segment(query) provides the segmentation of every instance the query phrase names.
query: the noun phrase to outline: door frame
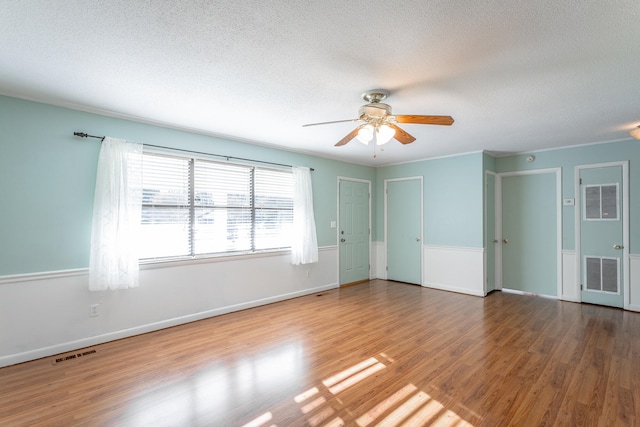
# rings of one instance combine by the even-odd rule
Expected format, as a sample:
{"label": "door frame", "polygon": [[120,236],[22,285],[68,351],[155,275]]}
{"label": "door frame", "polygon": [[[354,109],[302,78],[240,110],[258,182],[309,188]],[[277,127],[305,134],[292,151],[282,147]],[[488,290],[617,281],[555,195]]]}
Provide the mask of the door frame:
{"label": "door frame", "polygon": [[[535,169],[523,171],[505,172],[496,174],[495,191],[495,230],[497,242],[502,242],[503,238],[502,229],[503,216],[502,207],[503,196],[502,191],[502,178],[507,177],[543,174],[555,174],[556,186],[556,248],[557,252],[556,259],[556,274],[557,290],[556,298],[560,299],[562,296],[562,168],[558,167],[556,168]],[[495,252],[495,281],[495,290],[503,290],[503,272],[502,253],[503,245],[498,243]]]}
{"label": "door frame", "polygon": [[387,201],[388,189],[388,183],[393,182],[415,180],[419,180],[420,184],[420,266],[420,286],[424,286],[423,268],[424,258],[424,187],[423,176],[411,176],[413,177],[395,178],[384,179],[384,244],[385,266],[385,279],[387,279],[388,263],[387,265],[388,241],[387,237],[388,225],[388,205]]}
{"label": "door frame", "polygon": [[630,279],[629,274],[630,270],[629,261],[629,183],[628,166],[629,160],[622,161],[577,165],[574,169],[574,181],[575,207],[574,211],[575,231],[575,251],[576,255],[575,262],[576,267],[574,288],[578,302],[582,302],[582,296],[580,286],[582,274],[581,265],[582,265],[580,248],[581,242],[581,226],[582,198],[580,182],[579,183],[581,170],[589,169],[620,166],[622,170],[622,189],[621,196],[623,221],[622,225],[623,241],[622,265],[623,279],[623,309],[629,309],[630,302]]}
{"label": "door frame", "polygon": [[[485,248],[483,257],[484,271],[483,289],[484,295],[487,295],[489,274],[488,253],[489,245],[493,245],[494,248],[493,253],[494,284],[494,291],[501,290],[502,288],[501,280],[498,285],[497,270],[498,246],[501,250],[501,245],[496,244],[501,240],[497,240],[497,235],[498,233],[496,228],[498,216],[496,198],[497,200],[497,195],[498,173],[489,170],[485,170],[484,181],[484,207],[483,212],[484,218],[483,223]],[[494,180],[494,193],[493,208],[494,214],[494,236],[489,236],[487,232],[488,228],[488,209],[489,205],[488,194],[488,178],[490,175]]]}
{"label": "door frame", "polygon": [[337,217],[336,226],[337,262],[338,267],[337,272],[337,283],[340,287],[341,279],[341,258],[340,254],[341,246],[339,242],[340,240],[340,227],[341,229],[340,218],[341,204],[340,183],[343,181],[348,181],[362,183],[366,183],[368,186],[368,218],[369,242],[368,263],[369,267],[368,272],[369,280],[372,279],[371,271],[372,271],[371,265],[372,239],[372,231],[371,227],[372,219],[372,213],[371,209],[372,197],[371,192],[372,184],[370,180],[354,178],[342,176],[337,176]]}

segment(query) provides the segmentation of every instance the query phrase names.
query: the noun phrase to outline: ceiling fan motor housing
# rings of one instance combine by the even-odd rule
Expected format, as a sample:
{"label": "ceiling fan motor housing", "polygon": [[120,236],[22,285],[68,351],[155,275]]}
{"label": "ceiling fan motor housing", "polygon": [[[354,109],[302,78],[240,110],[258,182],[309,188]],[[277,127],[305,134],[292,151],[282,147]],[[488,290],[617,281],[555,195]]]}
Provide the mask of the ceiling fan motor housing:
{"label": "ceiling fan motor housing", "polygon": [[360,107],[359,112],[360,116],[364,115],[375,118],[381,118],[386,116],[391,115],[391,107],[387,104],[377,102],[379,103],[370,103]]}

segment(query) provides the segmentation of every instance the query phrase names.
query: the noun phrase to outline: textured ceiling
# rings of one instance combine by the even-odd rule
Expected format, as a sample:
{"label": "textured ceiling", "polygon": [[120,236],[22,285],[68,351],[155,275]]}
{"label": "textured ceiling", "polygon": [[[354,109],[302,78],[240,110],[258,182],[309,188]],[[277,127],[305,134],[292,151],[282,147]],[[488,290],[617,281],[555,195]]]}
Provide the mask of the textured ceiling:
{"label": "textured ceiling", "polygon": [[[631,138],[626,131],[640,123],[640,2],[636,0],[510,0],[324,1],[84,0],[0,0],[0,93],[148,122],[369,165],[382,165],[483,150],[503,154]],[[387,88],[393,93],[387,100],[396,114],[452,115],[456,120],[453,126],[401,125],[418,140],[406,147],[392,140],[375,159],[372,148],[354,142],[340,148],[333,145],[356,126],[352,122],[302,128],[307,123],[355,118],[362,103],[360,93],[373,88]]]}

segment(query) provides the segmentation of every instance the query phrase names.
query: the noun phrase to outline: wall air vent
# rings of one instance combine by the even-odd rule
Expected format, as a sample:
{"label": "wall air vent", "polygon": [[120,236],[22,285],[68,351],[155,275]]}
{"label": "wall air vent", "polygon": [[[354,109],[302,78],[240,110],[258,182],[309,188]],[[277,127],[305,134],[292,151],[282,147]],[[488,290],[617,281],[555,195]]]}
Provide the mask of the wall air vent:
{"label": "wall air vent", "polygon": [[585,259],[585,268],[586,290],[591,291],[619,294],[619,258],[596,257],[588,256]]}

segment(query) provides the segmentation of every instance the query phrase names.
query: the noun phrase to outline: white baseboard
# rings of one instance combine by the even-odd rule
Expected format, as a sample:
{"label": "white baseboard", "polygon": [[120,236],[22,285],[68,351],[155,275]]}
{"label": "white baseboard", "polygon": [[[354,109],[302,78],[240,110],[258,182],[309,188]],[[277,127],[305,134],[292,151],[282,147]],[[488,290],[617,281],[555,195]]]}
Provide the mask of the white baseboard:
{"label": "white baseboard", "polygon": [[224,307],[170,319],[104,334],[36,349],[6,356],[0,357],[0,367],[2,367],[63,353],[112,341],[159,330],[208,318],[273,303],[328,290],[338,288],[338,283],[275,296]]}
{"label": "white baseboard", "polygon": [[560,299],[556,296],[551,295],[539,294],[531,292],[524,291],[505,288],[502,288],[501,291],[505,293],[508,293],[520,295],[534,296],[549,299],[557,300]]}
{"label": "white baseboard", "polygon": [[485,295],[483,290],[479,291],[471,289],[460,287],[450,286],[442,284],[428,283],[423,283],[423,287],[434,289],[447,291],[465,294],[475,296],[484,297]]}
{"label": "white baseboard", "polygon": [[630,311],[639,312],[640,312],[640,305],[630,305],[625,308],[625,309]]}

